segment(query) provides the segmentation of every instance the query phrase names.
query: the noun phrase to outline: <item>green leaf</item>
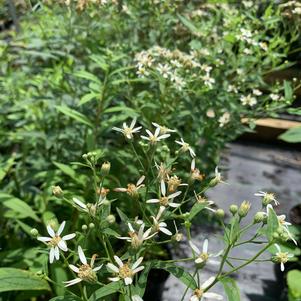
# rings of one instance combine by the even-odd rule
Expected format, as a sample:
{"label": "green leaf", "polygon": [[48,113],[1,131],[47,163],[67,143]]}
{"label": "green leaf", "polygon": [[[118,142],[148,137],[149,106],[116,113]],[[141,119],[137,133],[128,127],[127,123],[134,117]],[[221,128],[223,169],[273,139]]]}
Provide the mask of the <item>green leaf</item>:
{"label": "green leaf", "polygon": [[1,162],[0,169],[0,183],[9,171],[13,165],[15,161],[16,156],[14,154],[13,156],[9,158],[6,162],[2,163]]}
{"label": "green leaf", "polygon": [[3,205],[8,208],[12,210],[15,214],[15,218],[25,218],[29,217],[33,219],[38,222],[41,220],[39,218],[34,211],[28,204],[21,200],[9,194],[1,193],[0,196],[0,202],[3,201]]}
{"label": "green leaf", "polygon": [[83,300],[79,297],[71,295],[66,295],[68,296],[58,296],[51,299],[48,301],[81,301]]}
{"label": "green leaf", "polygon": [[98,84],[101,84],[101,81],[93,74],[84,70],[80,70],[80,71],[74,73],[75,76],[82,78],[87,79],[94,82]]}
{"label": "green leaf", "polygon": [[104,300],[100,298],[113,294],[119,291],[122,284],[121,281],[117,281],[119,282],[112,282],[99,289],[92,293],[92,294],[89,299],[89,301],[91,301]]}
{"label": "green leaf", "polygon": [[236,283],[232,278],[226,277],[220,280],[224,287],[224,289],[228,298],[228,301],[240,301],[240,292],[238,287]]}
{"label": "green leaf", "polygon": [[53,164],[61,170],[62,172],[70,177],[78,183],[82,184],[82,178],[78,176],[74,170],[72,168],[65,164],[53,161]]}
{"label": "green leaf", "polygon": [[178,17],[183,24],[193,33],[198,33],[199,31],[192,22],[191,22],[182,16],[180,15],[178,15]]}
{"label": "green leaf", "polygon": [[129,220],[129,219],[126,214],[124,214],[119,208],[115,208],[117,209],[117,212],[119,216],[122,221],[123,222],[127,224]]}
{"label": "green leaf", "polygon": [[292,270],[288,272],[287,277],[287,282],[290,294],[291,294],[293,298],[301,298],[301,271],[297,270]]}
{"label": "green leaf", "polygon": [[291,143],[300,143],[301,141],[301,127],[295,127],[288,130],[284,133],[279,136],[278,139]]}
{"label": "green leaf", "polygon": [[98,93],[92,93],[94,92],[87,94],[82,97],[79,103],[79,107],[80,106],[89,102],[98,97],[100,97],[100,94]]}
{"label": "green leaf", "polygon": [[181,267],[178,266],[172,263],[167,263],[163,261],[157,261],[152,263],[152,268],[163,269],[170,273],[177,278],[183,283],[187,286],[192,289],[196,289],[197,288],[197,284],[192,276]]}
{"label": "green leaf", "polygon": [[12,291],[27,290],[45,290],[50,291],[50,288],[46,280],[29,271],[13,268],[0,268],[0,292]]}
{"label": "green leaf", "polygon": [[75,110],[68,108],[70,107],[64,106],[56,106],[56,109],[67,116],[71,117],[72,118],[81,123],[85,124],[90,127],[93,128],[93,125],[88,118],[79,112],[78,112]]}
{"label": "green leaf", "polygon": [[268,210],[267,227],[267,234],[269,241],[272,241],[273,239],[273,235],[277,230],[279,226],[279,222],[277,216],[275,212],[272,208],[269,208]]}
{"label": "green leaf", "polygon": [[208,203],[202,203],[204,204],[199,203],[195,203],[191,209],[189,215],[189,219],[190,221],[201,211],[207,206],[208,206]]}

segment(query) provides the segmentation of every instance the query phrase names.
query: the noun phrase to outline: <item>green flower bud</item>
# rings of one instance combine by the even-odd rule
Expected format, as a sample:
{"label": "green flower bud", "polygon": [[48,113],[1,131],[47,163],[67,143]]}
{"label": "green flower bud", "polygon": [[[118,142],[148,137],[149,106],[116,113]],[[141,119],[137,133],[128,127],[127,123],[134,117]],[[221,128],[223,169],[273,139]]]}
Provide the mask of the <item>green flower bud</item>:
{"label": "green flower bud", "polygon": [[225,214],[224,210],[222,209],[217,209],[215,213],[217,217],[222,218],[220,219],[224,218]]}
{"label": "green flower bud", "polygon": [[106,206],[110,205],[110,201],[108,200],[104,200],[103,203],[104,206]]}
{"label": "green flower bud", "polygon": [[279,234],[276,232],[273,233],[273,238],[275,239],[279,239]]}
{"label": "green flower bud", "polygon": [[35,228],[33,228],[33,230],[32,228],[30,232],[32,236],[37,237],[39,234],[38,230]]}
{"label": "green flower bud", "polygon": [[230,205],[229,210],[234,216],[236,214],[238,210],[238,206],[234,204],[232,204],[233,205]]}
{"label": "green flower bud", "polygon": [[251,206],[250,202],[246,201],[243,201],[239,208],[238,213],[238,214],[240,217],[244,217],[247,216],[247,215],[249,211]]}
{"label": "green flower bud", "polygon": [[82,224],[82,230],[85,231],[89,228],[88,227],[85,223],[83,226]]}
{"label": "green flower bud", "polygon": [[266,217],[265,213],[263,212],[257,212],[255,215],[253,221],[254,219],[254,223],[260,223],[265,221]]}
{"label": "green flower bud", "polygon": [[94,223],[90,223],[89,226],[90,230],[91,229],[95,228],[95,224]]}
{"label": "green flower bud", "polygon": [[111,165],[111,163],[109,162],[104,162],[101,167],[101,171],[100,172],[101,176],[103,176],[103,177],[108,175],[110,171]]}
{"label": "green flower bud", "polygon": [[114,224],[116,221],[116,219],[114,215],[111,214],[107,216],[106,221],[110,224]]}

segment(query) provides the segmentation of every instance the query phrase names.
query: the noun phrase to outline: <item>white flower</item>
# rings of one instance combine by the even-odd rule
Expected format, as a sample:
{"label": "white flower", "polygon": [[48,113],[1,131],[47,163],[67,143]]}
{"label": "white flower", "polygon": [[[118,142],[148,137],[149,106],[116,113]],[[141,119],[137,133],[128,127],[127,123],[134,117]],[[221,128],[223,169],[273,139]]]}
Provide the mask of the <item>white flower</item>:
{"label": "white flower", "polygon": [[204,292],[208,287],[212,285],[215,280],[215,277],[211,277],[201,285],[201,287],[195,290],[193,295],[191,296],[190,301],[199,301],[207,298],[212,299],[219,300],[223,300],[223,296],[220,295],[215,293],[205,292]]}
{"label": "white flower", "polygon": [[144,232],[144,229],[145,225],[143,222],[140,226],[138,233],[135,231],[131,223],[128,223],[129,231],[130,229],[129,236],[127,237],[117,237],[120,239],[127,240],[125,241],[130,242],[133,248],[138,248],[142,245],[144,241],[149,239],[153,237],[156,233],[151,234],[152,229],[150,228]]}
{"label": "white flower", "polygon": [[191,176],[192,180],[196,180],[201,181],[204,179],[204,174],[201,173],[200,170],[195,167],[195,159],[194,157],[191,163]]}
{"label": "white flower", "polygon": [[227,92],[231,92],[238,93],[237,87],[233,85],[229,85],[227,89]]}
{"label": "white flower", "polygon": [[229,112],[225,112],[218,120],[219,124],[219,127],[224,127],[228,122],[229,124],[230,118],[230,114]]}
{"label": "white flower", "polygon": [[285,268],[284,264],[289,260],[289,258],[295,257],[294,256],[294,255],[287,252],[282,252],[279,245],[277,244],[275,244],[275,246],[278,252],[275,255],[274,260],[279,263],[280,263],[281,271],[283,272]]}
{"label": "white flower", "polygon": [[215,113],[213,109],[208,109],[206,113],[206,116],[209,118],[214,118],[215,117]]}
{"label": "white flower", "polygon": [[189,243],[192,249],[196,254],[195,254],[196,256],[195,263],[199,264],[202,263],[207,263],[217,264],[218,266],[219,262],[218,261],[210,259],[210,258],[215,257],[217,257],[221,255],[221,252],[220,252],[216,254],[209,254],[208,251],[208,239],[205,239],[203,243],[203,246],[202,251],[191,241],[189,241]]}
{"label": "white flower", "polygon": [[156,69],[157,69],[157,70],[163,77],[164,78],[168,78],[170,76],[171,72],[171,70],[170,66],[166,65],[168,64],[161,65],[163,64],[159,63]]}
{"label": "white flower", "polygon": [[145,178],[145,177],[143,174],[138,180],[136,184],[131,184],[131,183],[127,185],[127,188],[115,188],[114,191],[119,192],[125,192],[132,197],[137,197],[139,189],[140,189],[146,185],[142,184]]}
{"label": "white flower", "polygon": [[273,93],[272,94],[271,92],[270,97],[273,101],[277,101],[280,100],[280,95]]}
{"label": "white flower", "polygon": [[184,152],[189,151],[189,152],[191,156],[191,157],[195,157],[196,155],[195,153],[188,143],[184,142],[184,141],[181,137],[181,141],[174,141],[178,144],[181,145],[181,149],[179,150],[182,150]]}
{"label": "white flower", "polygon": [[205,71],[206,73],[210,73],[210,72],[212,69],[212,67],[206,64],[203,64],[200,66],[201,70]]}
{"label": "white flower", "polygon": [[263,201],[266,205],[272,202],[274,202],[275,206],[278,206],[280,204],[276,199],[274,194],[273,193],[269,193],[261,191],[258,192],[253,195],[258,196],[263,198]]}
{"label": "white flower", "polygon": [[92,283],[97,281],[97,277],[95,272],[99,271],[103,265],[93,268],[96,256],[96,254],[93,255],[91,259],[90,264],[87,263],[87,260],[81,247],[82,246],[78,246],[78,250],[79,258],[82,264],[78,267],[77,267],[73,265],[69,265],[70,269],[79,275],[78,276],[78,277],[72,280],[71,280],[64,282],[66,287],[76,284],[82,281],[86,281]]}
{"label": "white flower", "polygon": [[90,203],[86,204],[81,201],[78,199],[74,197],[72,199],[75,205],[78,209],[91,215],[91,216],[95,216],[97,211],[98,206],[102,204],[102,202],[96,204],[92,204]]}
{"label": "white flower", "polygon": [[160,135],[160,129],[161,128],[157,127],[154,134],[152,133],[147,129],[146,130],[146,131],[149,136],[150,137],[148,137],[141,135],[141,138],[147,140],[152,144],[154,144],[163,139],[165,139],[171,136],[169,135],[171,134],[166,134]]}
{"label": "white flower", "polygon": [[146,201],[146,203],[159,203],[161,207],[165,208],[169,206],[170,207],[176,208],[180,206],[180,204],[175,203],[174,204],[173,199],[178,196],[183,192],[180,191],[173,193],[172,194],[167,196],[166,193],[166,186],[164,181],[162,179],[160,184],[161,188],[161,195],[160,199],[151,199]]}
{"label": "white flower", "polygon": [[167,224],[164,222],[160,222],[160,218],[162,214],[166,207],[160,206],[158,213],[156,217],[152,216],[153,222],[153,228],[152,226],[153,231],[158,232],[162,232],[167,235],[171,236],[172,234],[172,232],[167,229]]}
{"label": "white flower", "polygon": [[140,66],[137,71],[136,73],[138,76],[139,77],[146,77],[150,75],[150,73],[145,67],[141,66]]}
{"label": "white flower", "polygon": [[207,87],[212,88],[214,83],[215,83],[215,79],[209,76],[211,75],[207,74],[203,76],[201,76],[201,77],[204,82],[204,83]]}
{"label": "white flower", "polygon": [[248,105],[252,107],[253,106],[257,104],[257,101],[255,97],[254,97],[250,94],[246,96],[241,96],[240,99],[242,104],[244,105]]}
{"label": "white flower", "polygon": [[71,239],[75,237],[76,235],[75,233],[69,234],[62,237],[60,237],[60,236],[64,229],[66,221],[63,221],[59,228],[57,232],[55,232],[51,226],[47,224],[47,230],[50,236],[51,237],[37,237],[38,240],[43,242],[50,246],[49,261],[51,263],[53,263],[54,259],[59,260],[60,252],[59,254],[59,249],[60,249],[65,252],[68,250],[67,246],[66,241]]}
{"label": "white flower", "polygon": [[140,296],[136,295],[135,295],[133,296],[132,297],[132,301],[143,301],[143,300]]}
{"label": "white flower", "polygon": [[253,89],[252,93],[257,96],[263,95],[262,94],[262,92],[258,89]]}
{"label": "white flower", "polygon": [[143,260],[143,257],[141,257],[135,262],[131,265],[129,264],[131,263],[123,263],[121,259],[117,256],[115,254],[114,258],[117,265],[117,266],[111,263],[108,263],[107,266],[108,269],[113,272],[116,273],[116,277],[109,278],[110,281],[116,282],[120,280],[121,278],[124,282],[126,286],[132,284],[134,275],[140,271],[144,269],[144,266],[140,266]]}
{"label": "white flower", "polygon": [[262,50],[267,51],[268,50],[268,46],[266,42],[259,42],[259,44],[258,44]]}
{"label": "white flower", "polygon": [[136,127],[135,129],[136,120],[137,122],[136,118],[134,118],[129,127],[124,121],[123,125],[123,128],[121,128],[113,127],[112,129],[119,132],[123,133],[126,138],[131,139],[133,138],[133,134],[139,132],[142,127]]}
{"label": "white flower", "polygon": [[169,133],[176,132],[176,130],[170,129],[164,126],[162,126],[154,122],[151,123],[155,126],[155,127],[160,129],[160,134],[164,134]]}

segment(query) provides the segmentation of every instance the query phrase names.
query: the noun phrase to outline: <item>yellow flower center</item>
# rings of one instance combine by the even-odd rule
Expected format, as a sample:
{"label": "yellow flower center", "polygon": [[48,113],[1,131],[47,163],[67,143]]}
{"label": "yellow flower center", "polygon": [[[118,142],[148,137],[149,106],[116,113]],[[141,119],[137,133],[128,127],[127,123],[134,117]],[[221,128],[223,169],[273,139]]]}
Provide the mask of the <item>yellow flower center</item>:
{"label": "yellow flower center", "polygon": [[288,260],[288,253],[286,252],[278,252],[276,255],[277,259],[279,262],[286,263]]}
{"label": "yellow flower center", "polygon": [[61,241],[61,237],[60,236],[57,236],[53,237],[51,241],[50,240],[48,244],[52,247],[53,247],[57,246],[60,241]]}
{"label": "yellow flower center", "polygon": [[160,205],[167,207],[169,204],[168,198],[166,197],[161,197],[160,200]]}
{"label": "yellow flower center", "polygon": [[95,282],[97,279],[96,275],[91,266],[87,264],[84,264],[79,267],[78,277],[86,281],[91,282]]}
{"label": "yellow flower center", "polygon": [[127,193],[131,196],[133,197],[137,195],[137,189],[136,185],[132,184],[128,184],[127,187]]}
{"label": "yellow flower center", "polygon": [[119,276],[124,279],[125,278],[130,277],[128,278],[132,278],[133,274],[133,272],[128,265],[129,264],[124,264],[123,266],[119,268]]}
{"label": "yellow flower center", "polygon": [[132,137],[133,136],[132,133],[132,129],[128,127],[125,127],[123,130],[123,132],[125,136],[129,136]]}
{"label": "yellow flower center", "polygon": [[168,191],[171,192],[175,192],[178,187],[181,183],[181,179],[180,179],[176,176],[171,177],[168,181]]}
{"label": "yellow flower center", "polygon": [[136,232],[130,232],[128,233],[131,238],[131,244],[134,249],[135,247],[135,249],[140,247],[142,243],[141,239],[140,241]]}
{"label": "yellow flower center", "polygon": [[200,254],[199,257],[200,258],[204,261],[207,261],[209,257],[209,254],[204,252]]}
{"label": "yellow flower center", "polygon": [[194,291],[194,295],[198,297],[200,299],[203,295],[203,290],[199,288]]}

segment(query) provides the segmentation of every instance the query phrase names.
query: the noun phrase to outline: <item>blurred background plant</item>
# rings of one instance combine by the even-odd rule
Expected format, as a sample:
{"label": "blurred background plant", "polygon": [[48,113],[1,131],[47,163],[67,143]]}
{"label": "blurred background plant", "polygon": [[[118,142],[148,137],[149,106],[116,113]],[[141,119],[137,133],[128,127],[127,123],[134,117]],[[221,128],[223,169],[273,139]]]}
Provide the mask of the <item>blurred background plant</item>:
{"label": "blurred background plant", "polygon": [[[77,178],[76,172],[82,171],[80,164],[66,165],[69,161],[79,161],[81,154],[96,150],[110,160],[113,153],[119,161],[113,163],[111,174],[119,174],[121,188],[127,183],[127,177],[138,175],[138,167],[134,164],[125,165],[130,156],[123,150],[123,140],[112,136],[111,128],[131,117],[138,117],[141,125],[149,127],[153,121],[172,129],[176,127],[186,143],[199,142],[192,147],[203,156],[196,159],[204,174],[210,173],[219,161],[219,156],[226,143],[233,140],[241,134],[254,128],[254,120],[259,117],[274,116],[293,102],[294,92],[299,86],[299,80],[285,81],[271,80],[269,76],[272,72],[285,69],[296,64],[294,55],[300,40],[300,6],[293,1],[282,4],[245,2],[234,4],[205,4],[198,1],[158,1],[154,0],[136,1],[46,1],[6,2],[2,2],[0,15],[3,20],[0,44],[1,127],[0,132],[0,178],[1,182],[0,207],[1,245],[16,252],[1,252],[1,264],[33,269],[34,261],[27,260],[21,248],[32,246],[24,236],[37,223],[48,223],[58,214],[67,214],[64,203],[49,197],[53,185],[64,184],[64,191],[75,194],[79,193],[88,199],[92,192],[87,174]],[[7,3],[14,4],[15,16]]]}

